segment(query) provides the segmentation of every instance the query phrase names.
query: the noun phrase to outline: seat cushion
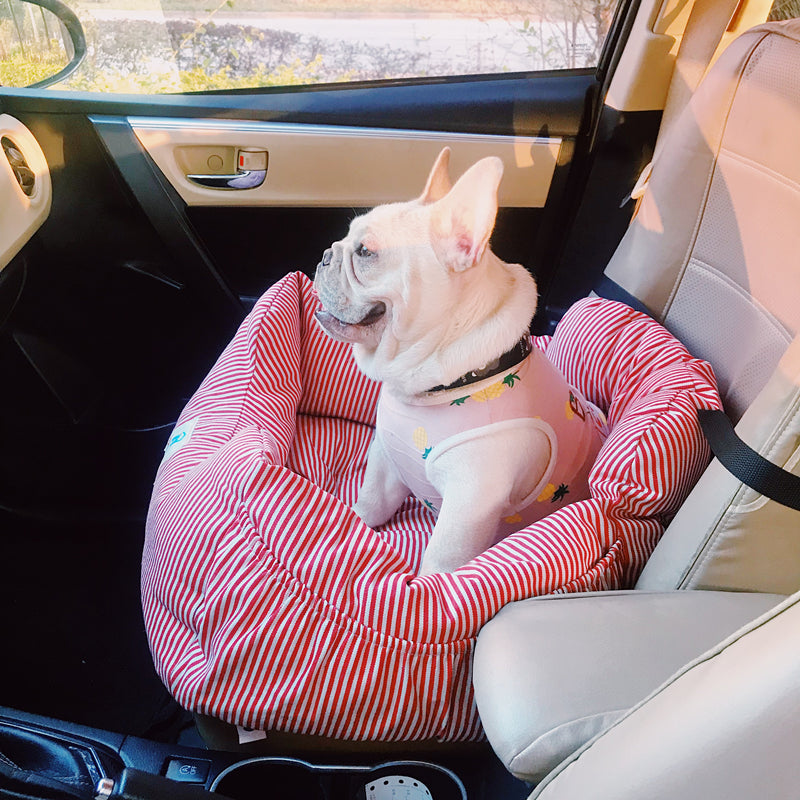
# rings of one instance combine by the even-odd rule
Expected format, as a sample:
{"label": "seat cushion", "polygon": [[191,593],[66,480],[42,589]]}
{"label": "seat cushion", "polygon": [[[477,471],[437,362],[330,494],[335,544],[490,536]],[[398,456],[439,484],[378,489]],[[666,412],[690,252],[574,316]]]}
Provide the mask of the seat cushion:
{"label": "seat cushion", "polygon": [[409,498],[386,527],[372,531],[352,511],[374,425],[378,386],[359,374],[348,347],[326,338],[312,318],[318,302],[308,278],[294,273],[271,288],[256,306],[185,409],[169,441],[155,484],[143,556],[142,591],[146,626],[158,674],[183,707],[242,726],[347,739],[396,740],[468,740],[483,736],[471,688],[472,655],[478,630],[506,603],[549,592],[621,588],[632,584],[672,514],[709,459],[695,419],[698,407],[720,407],[712,372],[653,320],[623,305],[597,298],[582,301],[570,310],[552,337],[535,341],[588,399],[608,412],[611,432],[590,475],[591,498],[558,509],[537,523],[509,537],[452,574],[415,575],[435,519],[418,501]]}
{"label": "seat cushion", "polygon": [[686,664],[783,600],[783,595],[737,592],[690,591],[655,593],[638,590],[535,598],[508,605],[480,631],[474,662],[474,682],[477,701],[486,735],[501,761],[518,778],[536,784],[597,734],[608,728]]}
{"label": "seat cushion", "polygon": [[[528,800],[571,800],[590,796],[594,800],[728,800],[732,798],[762,798],[772,800],[794,800],[800,793],[800,772],[797,761],[797,743],[800,739],[800,661],[797,657],[797,642],[800,635],[800,594],[796,593],[743,626],[684,666],[624,715],[570,755],[536,787]],[[681,592],[676,595],[706,595],[706,592]]]}

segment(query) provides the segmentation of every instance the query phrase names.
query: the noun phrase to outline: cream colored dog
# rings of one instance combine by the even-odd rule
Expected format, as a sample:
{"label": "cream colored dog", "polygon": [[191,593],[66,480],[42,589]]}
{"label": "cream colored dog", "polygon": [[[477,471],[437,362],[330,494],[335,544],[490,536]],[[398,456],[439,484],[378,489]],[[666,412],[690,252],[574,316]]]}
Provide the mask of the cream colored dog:
{"label": "cream colored dog", "polygon": [[521,265],[504,263],[488,247],[498,207],[497,192],[504,168],[498,157],[477,161],[452,187],[448,176],[449,148],[440,153],[421,196],[413,201],[380,206],[352,221],[348,235],[327,249],[316,271],[315,286],[323,307],[316,317],[329,336],[352,344],[356,362],[366,375],[383,383],[376,430],[355,510],[371,528],[385,524],[411,492],[438,516],[422,562],[420,574],[454,570],[510,533],[556,509],[558,504],[588,496],[587,473],[604,437],[603,416],[570,387],[540,351],[531,347],[528,331],[538,301],[534,278]]}

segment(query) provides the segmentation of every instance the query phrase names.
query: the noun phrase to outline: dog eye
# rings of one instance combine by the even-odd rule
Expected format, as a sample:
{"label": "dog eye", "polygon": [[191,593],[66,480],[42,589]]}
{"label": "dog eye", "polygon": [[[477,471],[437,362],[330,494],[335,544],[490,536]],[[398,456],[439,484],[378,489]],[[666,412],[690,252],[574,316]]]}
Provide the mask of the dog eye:
{"label": "dog eye", "polygon": [[355,255],[361,258],[369,258],[375,256],[376,254],[375,252],[370,250],[361,243],[355,248]]}

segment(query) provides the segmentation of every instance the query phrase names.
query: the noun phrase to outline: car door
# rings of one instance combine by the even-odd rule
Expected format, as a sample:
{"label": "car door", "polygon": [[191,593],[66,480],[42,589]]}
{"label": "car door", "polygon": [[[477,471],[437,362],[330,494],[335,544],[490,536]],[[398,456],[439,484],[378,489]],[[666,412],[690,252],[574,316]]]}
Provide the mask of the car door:
{"label": "car door", "polygon": [[[310,275],[328,243],[342,236],[357,209],[416,196],[439,149],[451,146],[453,176],[484,155],[499,155],[506,165],[493,247],[503,259],[522,263],[536,275],[541,299],[534,330],[548,332],[570,301],[588,292],[624,228],[631,209],[618,207],[653,148],[659,111],[620,112],[601,102],[635,11],[635,2],[584,4],[607,15],[605,47],[588,66],[578,66],[573,52],[563,69],[539,69],[547,44],[530,45],[535,26],[523,15],[514,23],[530,57],[530,69],[486,74],[455,74],[364,80],[356,72],[361,50],[350,50],[355,80],[298,86],[305,73],[313,79],[315,59],[288,65],[284,86],[221,89],[196,93],[108,93],[94,89],[0,88],[0,133],[6,146],[4,201],[9,209],[24,206],[23,218],[0,242],[5,249],[0,287],[0,500],[13,571],[2,590],[18,611],[7,634],[26,654],[0,702],[103,726],[146,732],[160,701],[138,617],[137,573],[143,521],[156,468],[176,417],[254,302],[267,287],[294,269]],[[125,682],[144,699],[137,704],[111,704]],[[137,19],[125,21],[127,36],[146,36]],[[48,677],[43,665],[54,656],[60,668]],[[20,175],[35,182],[26,201]],[[43,626],[43,636],[30,637],[32,620]],[[205,63],[204,74],[231,74]]]}

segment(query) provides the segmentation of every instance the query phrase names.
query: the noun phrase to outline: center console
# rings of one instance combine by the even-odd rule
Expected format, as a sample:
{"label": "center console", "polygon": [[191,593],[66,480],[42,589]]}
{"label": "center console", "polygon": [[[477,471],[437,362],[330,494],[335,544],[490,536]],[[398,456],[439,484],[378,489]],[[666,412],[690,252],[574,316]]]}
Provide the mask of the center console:
{"label": "center console", "polygon": [[507,798],[514,800],[528,796],[529,788],[512,778],[487,748],[487,758],[449,758],[443,763],[414,758],[360,756],[351,763],[328,763],[322,758],[283,756],[259,756],[162,743],[90,728],[0,707],[0,797],[6,792],[22,798],[97,800],[213,800],[218,797],[233,800],[454,800]]}

